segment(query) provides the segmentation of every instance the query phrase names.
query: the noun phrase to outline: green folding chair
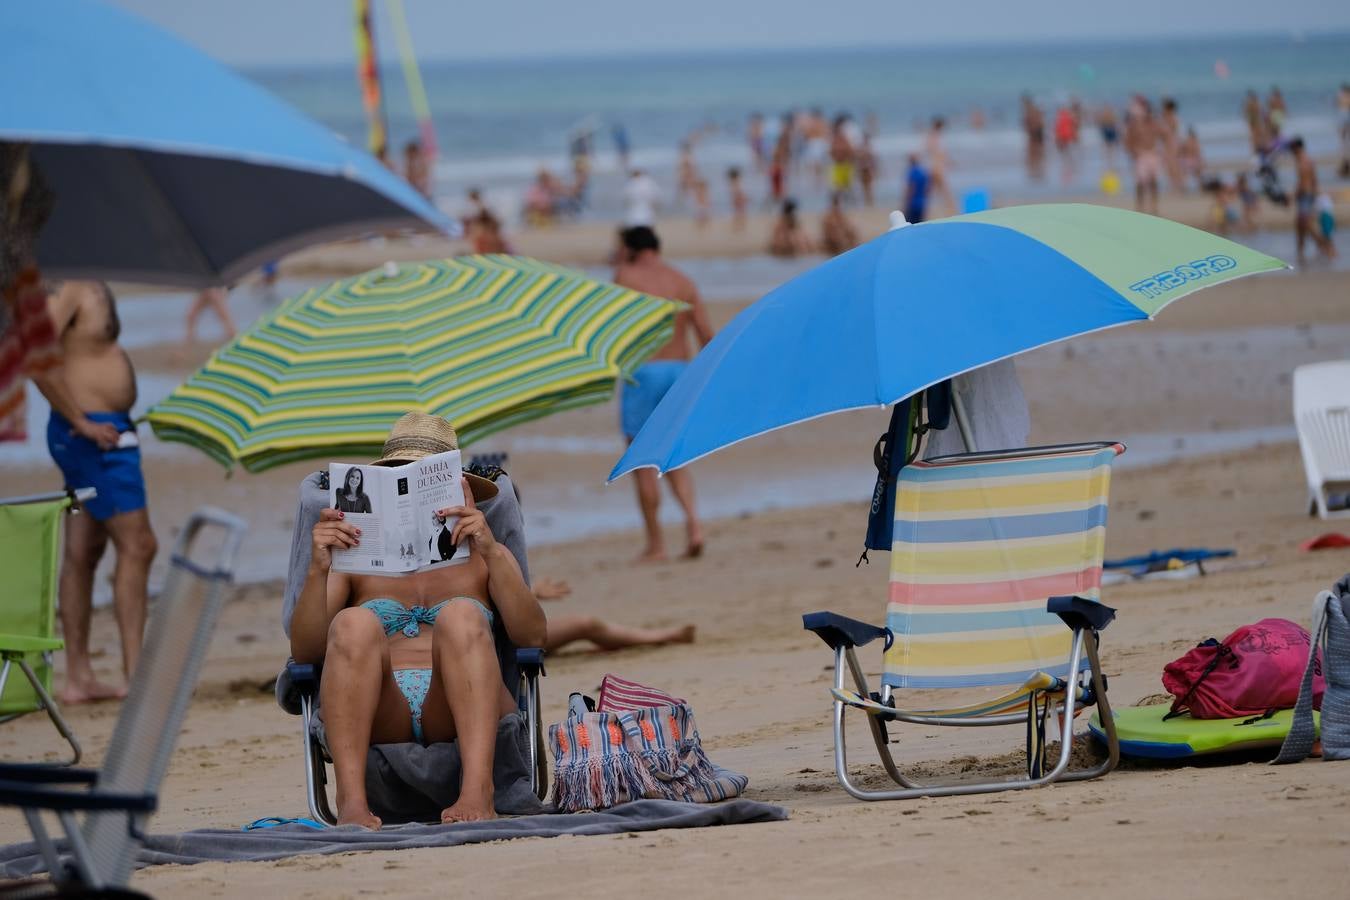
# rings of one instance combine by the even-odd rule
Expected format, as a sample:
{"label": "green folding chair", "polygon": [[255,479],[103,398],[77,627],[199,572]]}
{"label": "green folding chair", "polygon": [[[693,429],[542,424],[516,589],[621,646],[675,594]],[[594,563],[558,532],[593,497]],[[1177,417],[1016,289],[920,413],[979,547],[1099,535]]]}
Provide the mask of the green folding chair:
{"label": "green folding chair", "polygon": [[[0,499],[0,571],[6,573],[0,588],[0,710],[0,722],[43,709],[71,748],[70,766],[81,758],[81,747],[51,696],[52,653],[65,647],[62,640],[56,636],[55,619],[62,519],[77,501],[87,501],[96,495],[93,489],[83,489],[71,494],[66,492]],[[9,678],[15,666],[27,679]]]}

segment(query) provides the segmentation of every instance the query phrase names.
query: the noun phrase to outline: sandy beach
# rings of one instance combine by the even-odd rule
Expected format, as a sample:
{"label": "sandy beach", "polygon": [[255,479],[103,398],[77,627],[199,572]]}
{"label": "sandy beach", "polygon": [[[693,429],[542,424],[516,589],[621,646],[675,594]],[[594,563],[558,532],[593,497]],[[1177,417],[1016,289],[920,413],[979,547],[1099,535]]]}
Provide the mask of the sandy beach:
{"label": "sandy beach", "polygon": [[[282,272],[295,277],[339,277],[377,267],[387,260],[411,261],[465,253],[465,244],[427,234],[404,240],[356,242],[321,246],[294,254],[283,261]],[[736,230],[724,216],[701,225],[691,217],[663,217],[660,226],[664,252],[672,258],[739,258],[765,252],[775,214],[761,211],[749,215],[744,229]],[[609,262],[615,243],[615,227],[602,222],[565,222],[553,227],[529,229],[510,235],[513,252],[572,265],[603,265]],[[1212,199],[1202,193],[1170,194],[1161,199],[1159,213],[1165,217],[1202,229],[1212,228]],[[892,201],[883,195],[876,207],[851,210],[849,214],[860,235],[866,237],[886,230]],[[1288,232],[1294,227],[1292,210],[1264,203],[1259,206],[1254,225],[1262,231]],[[1052,198],[1054,202],[1078,202],[1132,209],[1133,197],[1128,188],[1111,198],[1099,193]],[[819,234],[820,213],[808,212],[802,214],[803,228],[814,237]],[[1035,199],[1011,195],[994,197],[997,206],[1039,201]],[[1350,189],[1341,192],[1340,204],[1350,203]]]}
{"label": "sandy beach", "polygon": [[[532,528],[551,537],[530,550],[534,574],[569,580],[574,596],[548,608],[648,626],[697,623],[696,644],[607,655],[568,650],[548,660],[544,720],[561,718],[568,691],[593,689],[611,671],[688,697],[712,758],[751,777],[747,797],[787,806],[792,818],[774,824],[608,837],[507,842],[442,850],[298,858],[276,863],[157,867],[137,873],[132,885],[160,896],[563,895],[629,896],[638,878],[661,895],[803,896],[893,890],[924,896],[990,892],[1027,899],[1054,887],[1094,896],[1230,897],[1309,892],[1343,880],[1347,839],[1340,833],[1347,793],[1340,768],[1319,762],[1274,769],[1257,760],[1198,765],[1127,765],[1101,781],[1019,793],[881,804],[859,803],[839,790],[832,775],[828,650],[799,626],[801,613],[823,608],[874,621],[883,609],[887,555],[856,569],[870,486],[870,447],[886,421],[879,410],[840,415],[748,442],[694,467],[709,525],[708,553],[699,561],[637,568],[638,532],[589,523],[585,538],[568,540],[570,518],[594,509],[634,511],[629,484],[601,486],[619,450],[612,403],[535,422],[503,437]],[[1104,600],[1121,611],[1102,643],[1114,704],[1127,705],[1159,692],[1161,667],[1197,642],[1267,615],[1306,622],[1314,593],[1350,569],[1350,550],[1300,554],[1298,543],[1332,528],[1304,514],[1304,482],[1290,417],[1289,376],[1299,363],[1342,357],[1350,343],[1350,274],[1314,270],[1250,279],[1201,293],[1149,322],[1044,348],[1018,360],[1034,421],[1033,442],[1119,438],[1130,444],[1113,484],[1107,556],[1181,545],[1236,548],[1240,565],[1193,581],[1139,583],[1105,589]],[[261,816],[305,814],[298,722],[278,710],[267,687],[288,653],[280,625],[279,546],[289,543],[294,485],[313,464],[230,478],[202,456],[148,455],[151,507],[164,547],[191,507],[210,501],[250,518],[248,578],[224,612],[151,829],[157,833],[239,825]],[[899,747],[929,771],[1011,770],[1023,737],[1018,729],[933,730],[910,725]],[[521,241],[521,250],[578,263],[598,262],[606,244],[599,233],[560,230]],[[0,756],[36,760],[56,750],[47,722],[31,715],[0,730]],[[118,708],[108,703],[69,711],[93,764],[102,757]],[[375,249],[348,245],[297,256],[287,264],[315,273],[377,264]],[[36,463],[0,469],[0,496],[57,485],[53,469]],[[158,344],[132,351],[141,376],[180,377],[191,362]],[[111,677],[117,662],[113,617],[104,609],[95,615],[96,666]],[[673,229],[668,232],[673,257],[727,241]],[[0,813],[0,843],[28,839],[21,817]],[[753,298],[711,306],[718,325]],[[880,775],[855,740],[854,755],[866,778]],[[436,255],[428,243],[379,250]],[[880,653],[863,654],[870,673],[879,669]]]}

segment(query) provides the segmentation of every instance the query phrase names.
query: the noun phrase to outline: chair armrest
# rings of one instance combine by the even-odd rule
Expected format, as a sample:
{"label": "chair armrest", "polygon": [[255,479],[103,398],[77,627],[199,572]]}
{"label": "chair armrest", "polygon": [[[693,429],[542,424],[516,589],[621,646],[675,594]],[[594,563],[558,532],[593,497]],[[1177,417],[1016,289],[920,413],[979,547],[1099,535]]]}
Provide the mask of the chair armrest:
{"label": "chair armrest", "polygon": [[517,665],[521,672],[528,678],[533,678],[546,674],[544,667],[544,649],[537,648],[517,648],[515,652]]}
{"label": "chair armrest", "polygon": [[109,811],[154,812],[157,807],[157,796],[153,794],[135,794],[94,790],[76,791],[45,787],[33,787],[23,782],[0,780],[0,804],[28,809],[44,809],[58,811],[100,810]]}
{"label": "chair armrest", "polygon": [[46,638],[22,635],[0,634],[0,652],[21,654],[25,653],[57,651],[64,649],[64,641],[59,638]]}
{"label": "chair armrest", "polygon": [[43,763],[1,763],[0,768],[0,780],[34,783],[82,783],[95,784],[99,775],[98,770]]}
{"label": "chair armrest", "polygon": [[1115,617],[1116,610],[1093,600],[1077,596],[1056,596],[1048,598],[1047,607],[1048,612],[1059,616],[1070,629],[1099,632],[1105,629]]}
{"label": "chair armrest", "polygon": [[312,664],[301,664],[289,659],[278,676],[275,688],[275,695],[279,706],[289,714],[300,715],[302,698],[312,698],[317,695],[319,687],[319,668]]}
{"label": "chair armrest", "polygon": [[863,646],[878,638],[883,638],[888,649],[893,639],[890,629],[862,622],[831,612],[816,612],[803,615],[803,629],[813,632],[832,648]]}

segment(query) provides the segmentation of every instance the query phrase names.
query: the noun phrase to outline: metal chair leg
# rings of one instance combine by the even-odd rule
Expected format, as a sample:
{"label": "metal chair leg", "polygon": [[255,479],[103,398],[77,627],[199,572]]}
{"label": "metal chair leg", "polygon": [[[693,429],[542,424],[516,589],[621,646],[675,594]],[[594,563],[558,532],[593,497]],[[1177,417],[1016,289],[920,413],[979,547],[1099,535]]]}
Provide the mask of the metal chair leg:
{"label": "metal chair leg", "polygon": [[[33,688],[54,726],[70,746],[72,753],[71,758],[64,764],[73,766],[80,761],[82,754],[81,746],[53,700],[27,661],[20,657],[17,662]],[[3,681],[0,679],[0,691],[3,691]],[[9,663],[7,659],[5,665],[7,670]]]}
{"label": "metal chair leg", "polygon": [[1089,661],[1092,683],[1102,727],[1107,737],[1108,758],[1096,766],[1088,769],[1064,773],[1058,780],[1062,781],[1075,781],[1092,779],[1108,773],[1118,765],[1120,757],[1119,742],[1107,693],[1105,678],[1102,672],[1098,652],[1098,641],[1096,632],[1090,632],[1084,642],[1084,648]]}
{"label": "metal chair leg", "polygon": [[304,695],[301,699],[303,739],[307,801],[311,817],[330,826],[337,825],[337,817],[333,812],[329,803],[326,786],[326,770],[321,748],[314,739],[311,730],[313,714],[312,698]]}

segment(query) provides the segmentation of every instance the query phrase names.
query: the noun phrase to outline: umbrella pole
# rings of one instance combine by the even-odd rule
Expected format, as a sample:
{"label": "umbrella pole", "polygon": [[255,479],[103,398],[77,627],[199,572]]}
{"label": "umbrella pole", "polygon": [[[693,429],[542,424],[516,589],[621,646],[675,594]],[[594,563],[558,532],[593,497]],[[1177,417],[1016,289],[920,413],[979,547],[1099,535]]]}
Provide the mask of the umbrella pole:
{"label": "umbrella pole", "polygon": [[953,410],[961,436],[967,452],[976,452],[976,447],[972,434],[966,409],[961,395],[953,386],[951,397]]}

